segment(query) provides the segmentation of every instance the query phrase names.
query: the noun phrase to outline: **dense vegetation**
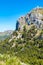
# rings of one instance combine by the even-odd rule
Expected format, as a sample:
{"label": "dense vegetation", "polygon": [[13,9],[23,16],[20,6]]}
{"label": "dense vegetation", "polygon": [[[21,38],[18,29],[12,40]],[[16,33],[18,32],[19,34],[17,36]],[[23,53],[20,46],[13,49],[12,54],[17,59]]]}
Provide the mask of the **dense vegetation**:
{"label": "dense vegetation", "polygon": [[[41,37],[43,33],[43,30],[39,30],[34,26],[32,24],[32,27],[27,30],[25,25],[24,28],[22,32],[20,31],[14,31],[10,38],[5,39],[4,41],[0,41],[0,65],[43,65],[43,38]],[[18,34],[19,35],[20,32],[21,36],[20,38],[17,38]],[[37,32],[39,31],[40,33]],[[13,36],[17,36],[15,37]],[[40,31],[41,31],[42,32],[40,32]],[[12,37],[13,37],[13,38],[12,39]],[[10,42],[9,43],[9,41],[10,41]]]}

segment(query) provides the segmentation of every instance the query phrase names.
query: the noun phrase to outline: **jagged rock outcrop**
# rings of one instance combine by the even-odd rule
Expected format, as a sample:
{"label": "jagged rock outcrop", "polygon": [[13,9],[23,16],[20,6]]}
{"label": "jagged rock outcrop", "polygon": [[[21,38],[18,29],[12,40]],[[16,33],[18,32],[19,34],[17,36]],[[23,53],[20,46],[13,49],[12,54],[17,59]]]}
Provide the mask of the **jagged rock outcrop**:
{"label": "jagged rock outcrop", "polygon": [[16,26],[16,30],[20,29],[21,31],[24,25],[25,25],[26,21],[24,16],[23,16],[17,20]]}
{"label": "jagged rock outcrop", "polygon": [[31,24],[35,24],[38,29],[43,29],[43,8],[39,7],[38,7],[36,8],[35,8],[25,16],[23,16],[17,20],[16,26],[16,30],[21,29],[19,30],[23,30],[24,25],[26,24],[30,25]]}

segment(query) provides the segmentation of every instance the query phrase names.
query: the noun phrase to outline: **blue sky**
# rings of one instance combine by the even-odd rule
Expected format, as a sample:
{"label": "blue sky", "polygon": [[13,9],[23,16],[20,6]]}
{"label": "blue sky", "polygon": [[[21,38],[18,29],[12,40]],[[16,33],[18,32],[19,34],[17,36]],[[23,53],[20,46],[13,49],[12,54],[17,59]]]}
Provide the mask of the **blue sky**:
{"label": "blue sky", "polygon": [[43,7],[43,0],[0,0],[0,31],[10,30],[14,30],[16,26],[16,22],[19,17],[24,15],[37,6],[39,6]]}

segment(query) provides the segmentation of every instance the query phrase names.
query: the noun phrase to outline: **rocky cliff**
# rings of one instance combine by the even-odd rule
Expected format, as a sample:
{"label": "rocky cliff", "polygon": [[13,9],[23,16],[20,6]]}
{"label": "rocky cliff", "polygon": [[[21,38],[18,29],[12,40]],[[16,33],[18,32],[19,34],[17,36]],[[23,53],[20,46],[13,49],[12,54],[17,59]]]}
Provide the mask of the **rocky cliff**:
{"label": "rocky cliff", "polygon": [[19,30],[23,30],[24,25],[26,24],[30,25],[31,24],[35,24],[38,29],[43,29],[43,8],[41,7],[37,7],[35,8],[31,11],[29,13],[28,12],[26,16],[23,16],[18,19],[16,25],[16,30],[21,29]]}

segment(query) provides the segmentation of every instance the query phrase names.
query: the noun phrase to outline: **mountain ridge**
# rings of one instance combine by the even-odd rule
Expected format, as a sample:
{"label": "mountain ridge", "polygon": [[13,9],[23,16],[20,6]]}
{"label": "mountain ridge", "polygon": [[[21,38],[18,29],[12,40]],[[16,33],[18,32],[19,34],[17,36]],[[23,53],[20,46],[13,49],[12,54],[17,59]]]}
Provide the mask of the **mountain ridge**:
{"label": "mountain ridge", "polygon": [[17,21],[16,26],[16,30],[18,30],[18,28],[22,30],[24,25],[27,23],[28,25],[32,23],[36,25],[37,28],[39,28],[43,29],[43,13],[42,15],[43,11],[43,8],[39,7],[38,9],[37,7],[35,8],[31,11],[25,16],[20,17]]}
{"label": "mountain ridge", "polygon": [[8,31],[0,32],[0,41],[3,40],[4,40],[10,36],[13,32],[13,30],[6,30]]}

